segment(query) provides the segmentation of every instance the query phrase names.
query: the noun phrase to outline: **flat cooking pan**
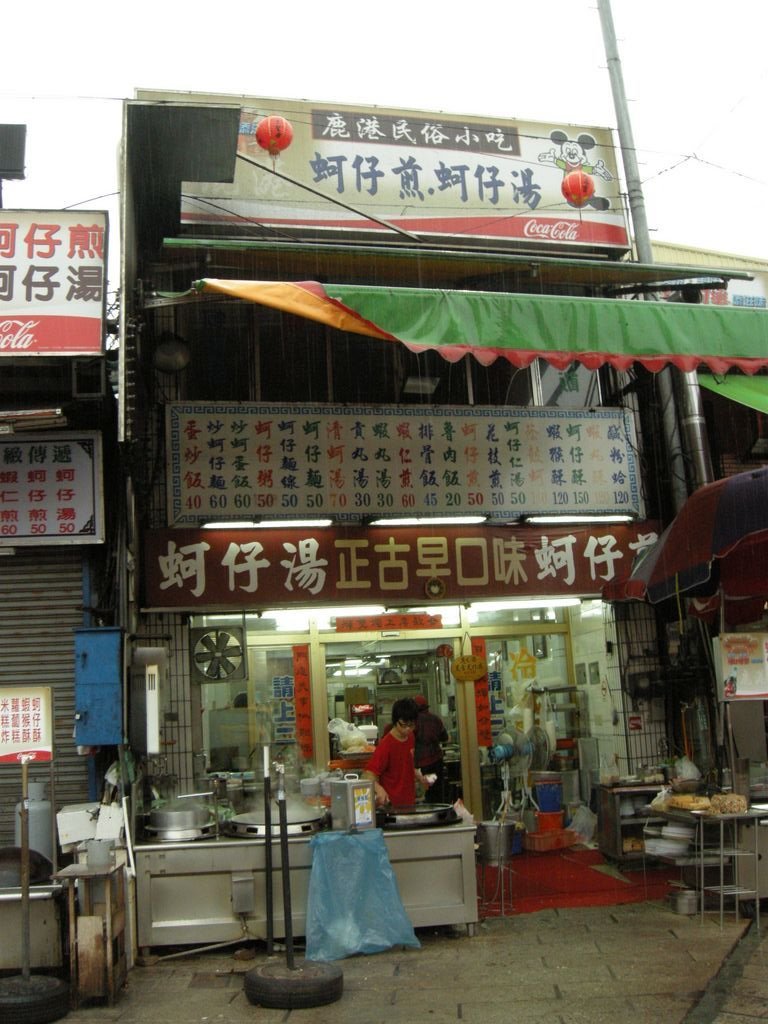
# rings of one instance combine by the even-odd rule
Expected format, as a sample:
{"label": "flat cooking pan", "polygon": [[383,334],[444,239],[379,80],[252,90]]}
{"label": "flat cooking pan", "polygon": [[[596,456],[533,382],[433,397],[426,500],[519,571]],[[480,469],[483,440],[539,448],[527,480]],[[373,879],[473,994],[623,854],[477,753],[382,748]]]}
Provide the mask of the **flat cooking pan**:
{"label": "flat cooking pan", "polygon": [[385,829],[417,829],[443,826],[452,824],[460,819],[452,804],[431,804],[426,803],[403,807],[388,807],[378,808],[376,814],[376,826]]}

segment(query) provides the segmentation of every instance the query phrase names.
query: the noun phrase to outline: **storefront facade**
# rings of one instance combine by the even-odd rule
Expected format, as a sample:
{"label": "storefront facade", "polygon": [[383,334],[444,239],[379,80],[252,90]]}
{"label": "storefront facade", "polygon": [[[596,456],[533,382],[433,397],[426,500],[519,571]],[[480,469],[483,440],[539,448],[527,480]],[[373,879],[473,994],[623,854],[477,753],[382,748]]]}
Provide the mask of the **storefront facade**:
{"label": "storefront facade", "polygon": [[[527,687],[580,691],[589,696],[579,735],[601,735],[601,752],[629,763],[656,757],[665,717],[649,700],[632,721],[645,742],[635,751],[625,717],[623,671],[609,611],[592,603],[654,538],[669,510],[668,465],[660,411],[634,398],[638,386],[671,362],[684,368],[722,358],[722,347],[700,318],[717,328],[722,310],[622,301],[615,296],[645,293],[662,281],[723,288],[727,277],[699,269],[641,267],[616,259],[630,247],[610,137],[592,129],[598,202],[576,207],[564,188],[558,127],[468,124],[464,139],[452,120],[441,134],[427,129],[432,117],[393,111],[376,123],[373,111],[338,111],[322,104],[276,105],[295,130],[289,150],[261,149],[256,128],[275,114],[273,100],[144,93],[126,109],[124,294],[129,298],[121,355],[124,440],[142,453],[127,486],[137,525],[131,544],[127,624],[135,646],[161,648],[166,684],[155,750],[145,752],[189,791],[203,770],[249,772],[260,728],[252,714],[233,706],[239,694],[270,717],[272,739],[290,736],[303,773],[324,769],[334,756],[327,720],[350,714],[382,729],[393,694],[420,691],[446,719],[456,760],[452,782],[476,817],[494,812],[494,785],[483,782],[484,753],[515,719]],[[211,683],[198,668],[221,640],[228,672]],[[456,216],[425,219],[427,207],[451,188]],[[475,655],[485,671],[461,681],[450,671],[456,659]],[[641,668],[651,678],[659,656],[640,630]],[[687,344],[670,344],[670,321],[694,320]],[[458,195],[470,176],[456,163],[458,145],[473,171],[473,203]],[[574,717],[563,714],[553,741],[574,739]],[[529,147],[543,135],[553,141],[552,159]],[[407,152],[400,140],[409,117],[417,131]],[[387,176],[396,165],[401,196],[393,197]],[[751,335],[733,358],[751,361]],[[204,131],[212,141],[208,148],[188,145]],[[553,514],[555,524],[539,529],[532,519]],[[556,608],[566,598],[577,611]]]}

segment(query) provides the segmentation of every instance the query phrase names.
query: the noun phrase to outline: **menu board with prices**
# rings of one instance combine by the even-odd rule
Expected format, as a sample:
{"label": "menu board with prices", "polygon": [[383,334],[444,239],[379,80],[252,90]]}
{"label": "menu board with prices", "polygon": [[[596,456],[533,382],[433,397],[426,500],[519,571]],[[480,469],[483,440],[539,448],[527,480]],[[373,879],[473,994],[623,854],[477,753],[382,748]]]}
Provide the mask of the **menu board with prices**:
{"label": "menu board with prices", "polygon": [[169,525],[184,526],[217,521],[330,517],[339,522],[362,522],[381,517],[478,516],[504,521],[536,513],[641,514],[640,484],[631,416],[620,409],[575,410],[505,407],[374,407],[172,403],[167,417]]}
{"label": "menu board with prices", "polygon": [[96,432],[80,432],[76,434],[41,434],[22,439],[17,436],[0,439],[0,546],[16,546],[20,545],[102,543],[104,539],[101,436]]}

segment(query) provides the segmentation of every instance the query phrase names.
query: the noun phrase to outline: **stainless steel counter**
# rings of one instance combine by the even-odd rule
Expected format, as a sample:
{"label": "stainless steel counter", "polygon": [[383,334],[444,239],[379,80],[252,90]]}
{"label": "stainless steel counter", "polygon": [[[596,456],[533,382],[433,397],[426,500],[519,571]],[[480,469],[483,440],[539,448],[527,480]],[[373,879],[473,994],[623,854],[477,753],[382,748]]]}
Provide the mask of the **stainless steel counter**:
{"label": "stainless steel counter", "polygon": [[[203,945],[249,938],[266,938],[265,881],[265,845],[263,839],[221,838],[191,842],[140,844],[135,847],[137,918],[137,943],[141,950],[168,945]],[[475,826],[458,825],[383,833],[405,910],[415,927],[464,924],[471,935],[478,920],[474,842]],[[305,935],[307,899],[312,856],[309,835],[288,838],[293,935]],[[274,936],[278,938],[285,936],[280,845],[276,839],[272,844]]]}

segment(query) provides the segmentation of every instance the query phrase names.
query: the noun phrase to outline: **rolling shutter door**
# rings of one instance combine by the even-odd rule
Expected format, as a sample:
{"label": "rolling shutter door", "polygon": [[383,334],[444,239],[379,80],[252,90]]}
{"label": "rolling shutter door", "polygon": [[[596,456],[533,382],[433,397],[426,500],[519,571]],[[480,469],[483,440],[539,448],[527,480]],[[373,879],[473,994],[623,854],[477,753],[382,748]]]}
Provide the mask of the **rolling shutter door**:
{"label": "rolling shutter door", "polygon": [[[70,548],[22,550],[17,548],[15,553],[0,558],[0,678],[3,686],[22,684],[51,686],[54,698],[55,774],[54,811],[65,804],[83,802],[88,799],[88,759],[77,754],[73,739],[74,691],[74,629],[83,625],[83,561],[81,551]],[[14,807],[21,797],[21,769],[2,764],[0,768],[0,845],[14,845]],[[29,770],[29,780],[50,782],[50,765],[31,766]]]}

